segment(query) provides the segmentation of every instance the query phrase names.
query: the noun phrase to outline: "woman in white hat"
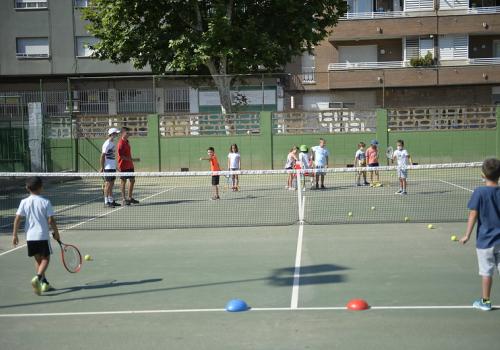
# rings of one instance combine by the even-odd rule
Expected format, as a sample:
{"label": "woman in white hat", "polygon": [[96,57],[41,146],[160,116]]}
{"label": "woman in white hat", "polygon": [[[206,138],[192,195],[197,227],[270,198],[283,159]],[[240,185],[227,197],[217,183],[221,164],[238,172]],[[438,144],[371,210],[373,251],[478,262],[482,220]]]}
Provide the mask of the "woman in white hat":
{"label": "woman in white hat", "polygon": [[[116,150],[114,142],[115,137],[121,132],[116,128],[110,128],[108,131],[108,136],[102,147],[102,151],[100,161],[100,165],[101,167],[100,172],[111,173],[116,173]],[[105,176],[104,193],[104,202],[106,207],[114,208],[121,205],[113,199],[112,189],[113,190],[114,183],[116,176]]]}

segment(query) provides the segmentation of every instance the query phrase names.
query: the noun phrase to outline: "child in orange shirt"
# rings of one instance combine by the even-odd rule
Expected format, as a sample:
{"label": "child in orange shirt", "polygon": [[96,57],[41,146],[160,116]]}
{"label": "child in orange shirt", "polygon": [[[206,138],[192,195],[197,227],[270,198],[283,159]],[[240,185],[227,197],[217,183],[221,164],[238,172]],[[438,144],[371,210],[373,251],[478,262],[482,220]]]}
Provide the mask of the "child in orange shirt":
{"label": "child in orange shirt", "polygon": [[[216,172],[221,171],[215,151],[213,147],[209,147],[207,150],[208,157],[204,158],[200,158],[200,160],[208,160],[210,163],[210,168],[212,172]],[[218,184],[219,186],[220,177],[217,173],[216,175],[212,175],[212,186],[214,194],[214,196],[210,199],[215,200],[216,200],[220,199],[219,195]]]}

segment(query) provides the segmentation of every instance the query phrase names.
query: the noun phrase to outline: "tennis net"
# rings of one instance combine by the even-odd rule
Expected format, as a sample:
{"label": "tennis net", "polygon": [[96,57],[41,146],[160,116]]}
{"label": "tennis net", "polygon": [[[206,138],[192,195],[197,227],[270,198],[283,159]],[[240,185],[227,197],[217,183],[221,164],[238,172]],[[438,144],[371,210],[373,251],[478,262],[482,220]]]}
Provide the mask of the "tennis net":
{"label": "tennis net", "polygon": [[[0,232],[11,231],[14,216],[21,200],[28,196],[23,184],[28,176],[40,176],[44,184],[42,195],[51,201],[58,224],[63,229],[102,230],[136,230],[178,228],[290,225],[302,222],[310,224],[430,222],[444,222],[465,221],[467,214],[467,202],[474,188],[481,185],[480,169],[481,163],[459,163],[453,164],[419,165],[408,167],[408,195],[395,195],[399,187],[397,167],[378,167],[380,187],[363,186],[363,177],[359,170],[365,170],[369,183],[374,168],[335,168],[325,170],[325,188],[316,189],[314,173],[310,170],[275,170],[220,172],[220,200],[212,200],[212,172],[156,172],[125,174],[117,174],[113,189],[114,199],[122,206],[116,207],[104,206],[103,189],[104,179],[102,173],[0,173]],[[135,186],[133,196],[139,204],[123,205],[120,189],[120,176],[135,176]],[[233,175],[239,175],[239,187],[237,191],[233,191]],[[289,175],[293,184],[293,190],[285,189]],[[361,186],[357,186],[357,175],[361,175]]]}

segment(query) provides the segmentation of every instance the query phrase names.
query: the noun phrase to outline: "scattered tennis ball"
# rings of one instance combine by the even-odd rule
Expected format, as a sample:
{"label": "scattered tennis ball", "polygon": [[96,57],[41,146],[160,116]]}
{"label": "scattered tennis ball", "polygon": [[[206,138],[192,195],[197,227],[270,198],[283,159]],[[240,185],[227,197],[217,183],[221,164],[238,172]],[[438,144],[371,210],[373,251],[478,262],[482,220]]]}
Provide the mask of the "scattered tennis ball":
{"label": "scattered tennis ball", "polygon": [[458,241],[458,239],[456,235],[452,235],[451,237],[451,241]]}
{"label": "scattered tennis ball", "polygon": [[405,217],[404,220],[406,222],[407,222],[411,219],[409,217]]}
{"label": "scattered tennis ball", "polygon": [[435,227],[431,224],[430,224],[426,227],[429,229],[433,229]]}
{"label": "scattered tennis ball", "polygon": [[87,261],[91,261],[92,259],[91,255],[87,255],[89,254],[85,255],[84,259]]}
{"label": "scattered tennis ball", "polygon": [[352,212],[348,212],[348,216],[350,217],[354,214]]}
{"label": "scattered tennis ball", "polygon": [[373,205],[371,208],[372,211],[376,209],[375,208]]}
{"label": "scattered tennis ball", "polygon": [[389,132],[392,130],[389,128],[386,130]]}

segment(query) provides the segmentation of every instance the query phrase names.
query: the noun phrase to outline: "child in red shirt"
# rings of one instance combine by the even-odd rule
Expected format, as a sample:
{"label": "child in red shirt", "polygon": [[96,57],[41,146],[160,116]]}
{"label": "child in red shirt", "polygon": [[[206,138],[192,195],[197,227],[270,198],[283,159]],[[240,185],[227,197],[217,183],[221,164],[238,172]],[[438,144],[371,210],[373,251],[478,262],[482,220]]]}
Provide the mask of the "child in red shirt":
{"label": "child in red shirt", "polygon": [[[207,160],[211,163],[210,164],[211,171],[216,172],[221,171],[215,151],[213,147],[209,147],[207,150],[208,157],[206,158],[200,158],[200,160]],[[212,186],[214,194],[214,196],[210,199],[215,200],[216,200],[220,199],[218,187],[220,179],[220,177],[217,173],[217,175],[212,175]]]}

